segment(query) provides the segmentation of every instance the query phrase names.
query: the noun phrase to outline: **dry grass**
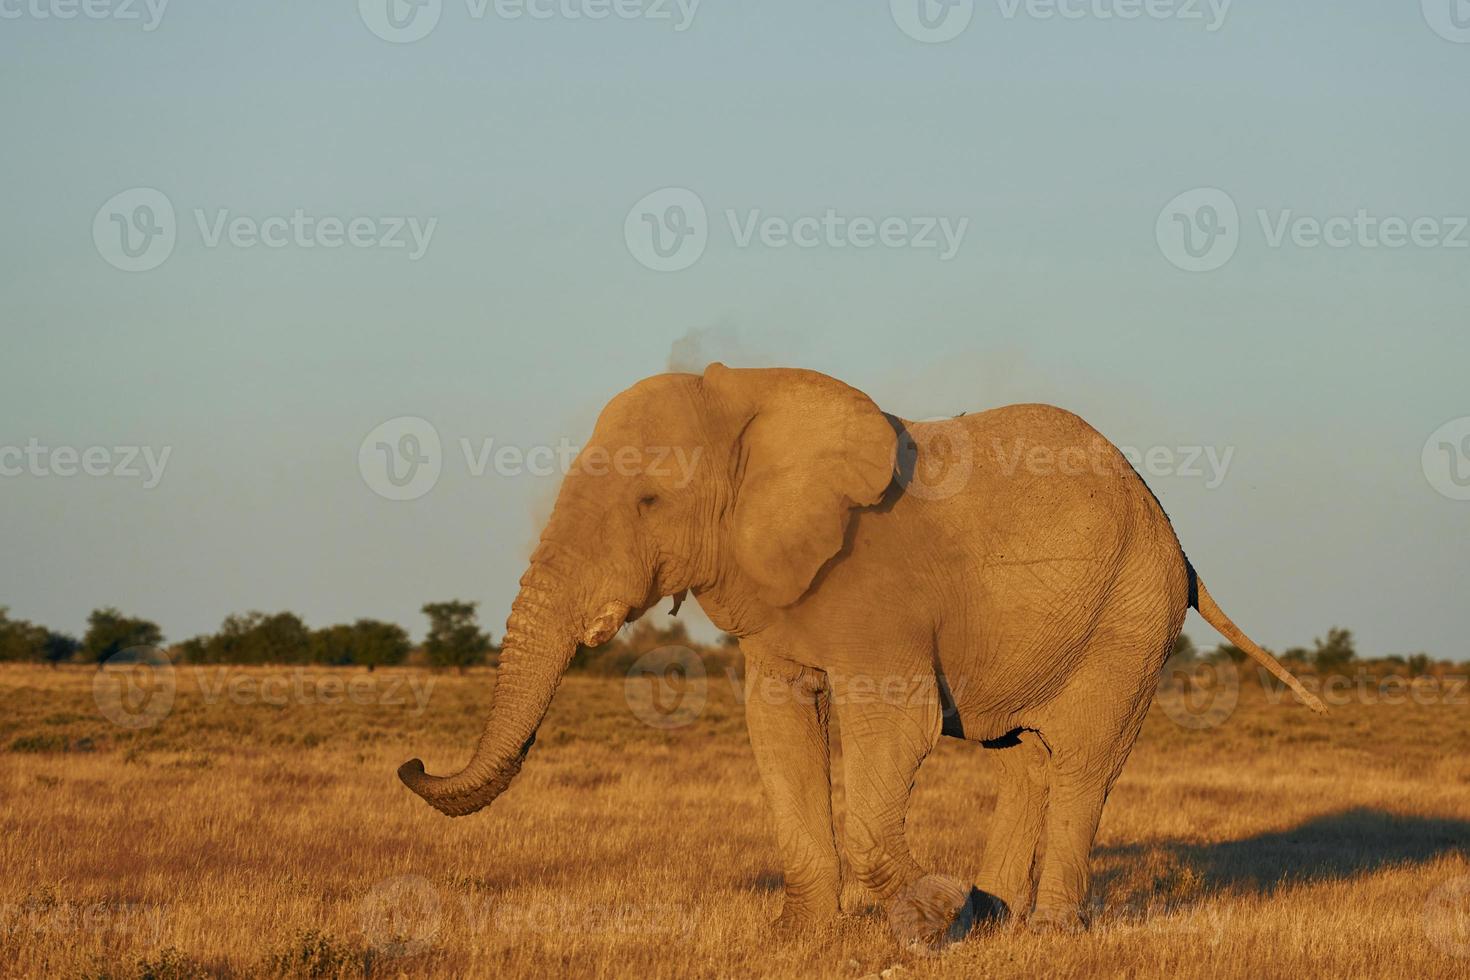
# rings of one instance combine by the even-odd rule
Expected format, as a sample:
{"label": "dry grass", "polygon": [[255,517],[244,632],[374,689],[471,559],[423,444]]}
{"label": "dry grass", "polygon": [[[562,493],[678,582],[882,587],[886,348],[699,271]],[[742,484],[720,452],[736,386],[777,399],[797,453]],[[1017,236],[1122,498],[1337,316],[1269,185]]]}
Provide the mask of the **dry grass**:
{"label": "dry grass", "polygon": [[[254,682],[296,678],[294,670],[228,669],[235,693],[217,691],[219,670],[181,671],[174,709],[156,726],[129,731],[100,717],[87,670],[0,667],[0,742],[0,973],[22,976],[184,977],[197,975],[372,976],[860,976],[898,966],[905,976],[1466,976],[1470,967],[1470,709],[1460,703],[1347,704],[1322,720],[1247,685],[1235,714],[1221,727],[1196,731],[1175,726],[1157,706],[1105,814],[1097,847],[1094,928],[1083,937],[1037,936],[1011,928],[972,938],[932,961],[897,953],[881,919],[851,885],[844,899],[854,913],[830,934],[779,943],[763,927],[778,912],[781,874],[732,685],[715,677],[700,720],[667,732],[640,723],[627,708],[622,680],[568,677],[519,783],[488,812],[455,822],[439,816],[395,782],[396,764],[418,754],[437,772],[463,762],[489,701],[489,676],[314,669],[262,696]],[[911,818],[911,840],[921,862],[960,876],[975,873],[994,796],[992,762],[980,748],[947,740],[922,771]],[[306,682],[361,683],[357,696],[332,704]],[[434,683],[420,712],[403,683]]]}

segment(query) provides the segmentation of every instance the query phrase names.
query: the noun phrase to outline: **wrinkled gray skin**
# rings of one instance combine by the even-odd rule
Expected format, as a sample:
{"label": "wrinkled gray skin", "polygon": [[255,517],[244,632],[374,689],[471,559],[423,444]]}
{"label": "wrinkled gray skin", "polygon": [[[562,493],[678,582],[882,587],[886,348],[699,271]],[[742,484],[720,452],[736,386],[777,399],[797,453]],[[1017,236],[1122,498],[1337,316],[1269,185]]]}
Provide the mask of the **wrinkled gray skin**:
{"label": "wrinkled gray skin", "polygon": [[[780,926],[804,928],[838,914],[839,866],[830,801],[828,718],[835,711],[844,741],[847,852],[856,877],[881,901],[898,940],[931,948],[961,933],[977,911],[1028,915],[1033,925],[1076,929],[1089,885],[1089,855],[1104,800],[1124,764],[1156,687],[1159,672],[1191,603],[1252,657],[1269,658],[1227,620],[1197,583],[1163,510],[1117,450],[1074,414],[1043,405],[1014,406],[938,423],[912,423],[884,414],[862,393],[814,371],[733,369],[714,364],[703,375],[671,374],[646,379],[610,401],[561,490],[508,619],[493,711],[469,765],[454,777],[429,777],[417,759],[399,769],[403,782],[447,815],[467,815],[493,802],[517,774],[576,644],[596,645],[666,596],[692,592],[715,625],[737,636],[746,659],[748,728],[776,827],[787,888]],[[991,744],[1005,774],[972,895],[970,885],[919,868],[905,840],[905,819],[916,770],[942,734]],[[691,479],[672,462],[671,447],[697,462]]]}

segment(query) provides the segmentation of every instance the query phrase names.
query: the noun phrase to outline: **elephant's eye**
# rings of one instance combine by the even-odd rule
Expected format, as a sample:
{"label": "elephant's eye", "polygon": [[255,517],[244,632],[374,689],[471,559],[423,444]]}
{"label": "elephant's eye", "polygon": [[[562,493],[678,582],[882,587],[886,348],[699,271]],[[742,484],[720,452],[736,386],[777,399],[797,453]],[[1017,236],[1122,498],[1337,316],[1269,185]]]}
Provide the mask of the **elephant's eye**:
{"label": "elephant's eye", "polygon": [[641,515],[649,512],[657,502],[658,498],[656,494],[645,494],[638,499],[638,509]]}

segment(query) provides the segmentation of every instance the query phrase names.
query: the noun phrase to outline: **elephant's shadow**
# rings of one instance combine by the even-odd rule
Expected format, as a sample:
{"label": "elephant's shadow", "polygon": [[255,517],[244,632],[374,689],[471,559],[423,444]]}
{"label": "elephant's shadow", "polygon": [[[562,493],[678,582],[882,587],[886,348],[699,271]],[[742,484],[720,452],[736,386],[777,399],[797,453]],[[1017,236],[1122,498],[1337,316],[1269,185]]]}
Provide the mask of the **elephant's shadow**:
{"label": "elephant's shadow", "polygon": [[[1146,914],[1164,907],[1180,909],[1199,905],[1224,895],[1270,895],[1286,887],[1348,880],[1394,866],[1424,864],[1446,855],[1457,854],[1470,858],[1470,821],[1407,815],[1359,806],[1318,816],[1293,828],[1208,844],[1171,840],[1096,847],[1093,856],[1095,870],[1091,903],[1094,914]],[[976,932],[1005,918],[1004,905],[975,888],[970,899]],[[773,871],[751,883],[760,891],[780,891],[783,876]],[[848,910],[871,918],[882,914],[878,905],[869,901]]]}
{"label": "elephant's shadow", "polygon": [[[1268,832],[1241,839],[1205,844],[1168,840],[1097,848],[1095,854],[1094,902],[1103,905],[1145,903],[1162,898],[1171,905],[1190,905],[1222,893],[1268,895],[1290,886],[1347,880],[1393,866],[1427,863],[1446,854],[1470,855],[1470,821],[1398,814],[1380,809],[1358,807],[1321,815],[1290,829]],[[1139,865],[1164,873],[1151,890],[1139,878]],[[1197,887],[1170,888],[1182,876]]]}

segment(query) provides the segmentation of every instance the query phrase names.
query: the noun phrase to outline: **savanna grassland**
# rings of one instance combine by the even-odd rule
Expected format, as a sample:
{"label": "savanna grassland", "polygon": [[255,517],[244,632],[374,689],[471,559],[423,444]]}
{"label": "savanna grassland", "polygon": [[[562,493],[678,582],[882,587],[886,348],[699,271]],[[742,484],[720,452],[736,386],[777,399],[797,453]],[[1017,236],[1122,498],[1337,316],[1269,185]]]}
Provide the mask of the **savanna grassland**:
{"label": "savanna grassland", "polygon": [[[1238,707],[1217,725],[1181,726],[1180,693],[1162,694],[1104,814],[1096,852],[1091,931],[1075,937],[1000,927],[926,960],[899,953],[866,896],[850,883],[843,899],[850,914],[832,931],[795,940],[774,938],[764,925],[779,912],[781,872],[734,685],[716,673],[696,719],[691,689],[664,690],[652,705],[650,681],[568,676],[517,784],[487,812],[456,821],[440,816],[396,782],[395,766],[415,754],[440,773],[464,763],[492,698],[490,670],[461,675],[407,669],[177,668],[172,707],[154,719],[150,699],[103,682],[101,709],[90,669],[0,666],[0,974],[26,977],[695,976],[908,976],[1445,977],[1470,975],[1470,704],[1441,685],[1420,697],[1346,694],[1323,719],[1251,682],[1240,686]],[[975,874],[994,797],[994,762],[981,747],[945,739],[920,774],[909,826],[919,861],[960,877]]]}

